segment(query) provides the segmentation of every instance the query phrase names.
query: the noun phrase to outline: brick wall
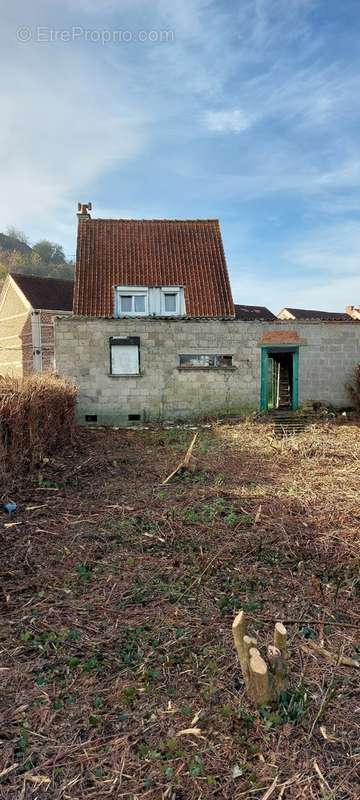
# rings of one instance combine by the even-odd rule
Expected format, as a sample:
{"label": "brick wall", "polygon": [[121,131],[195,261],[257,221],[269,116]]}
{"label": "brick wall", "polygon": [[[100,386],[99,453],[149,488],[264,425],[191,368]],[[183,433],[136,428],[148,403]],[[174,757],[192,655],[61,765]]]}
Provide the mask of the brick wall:
{"label": "brick wall", "polygon": [[[80,421],[84,421],[85,414],[97,414],[99,423],[122,424],[126,422],[129,414],[139,414],[146,419],[187,417],[214,411],[238,411],[244,408],[258,408],[260,400],[260,343],[268,332],[281,332],[281,344],[286,343],[286,325],[291,333],[290,344],[295,330],[301,343],[299,361],[299,402],[318,400],[340,406],[346,406],[350,402],[345,386],[351,380],[354,368],[360,360],[360,323],[330,323],[210,321],[179,321],[148,319],[110,320],[73,317],[56,320],[55,331],[57,372],[75,382],[79,388],[78,415]],[[129,377],[112,377],[109,373],[109,340],[110,336],[140,336],[141,375]],[[179,353],[206,353],[233,354],[234,370],[219,370],[179,369]]]}

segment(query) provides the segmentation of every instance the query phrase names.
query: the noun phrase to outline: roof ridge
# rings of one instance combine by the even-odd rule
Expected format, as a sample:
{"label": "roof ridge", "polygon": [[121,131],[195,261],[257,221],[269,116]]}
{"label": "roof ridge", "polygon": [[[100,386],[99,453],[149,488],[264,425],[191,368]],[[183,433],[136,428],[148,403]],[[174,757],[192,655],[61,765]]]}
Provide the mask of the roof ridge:
{"label": "roof ridge", "polygon": [[59,278],[55,277],[43,276],[33,275],[28,273],[12,272],[8,273],[15,281],[17,277],[22,277],[34,279],[42,281],[62,282],[65,283],[73,284],[75,281],[67,278]]}
{"label": "roof ridge", "polygon": [[219,218],[186,218],[182,219],[178,218],[91,218],[84,220],[80,220],[80,224],[82,222],[87,225],[90,222],[110,222],[139,223],[143,222],[150,223],[164,223],[168,224],[175,223],[198,223],[202,224],[207,223],[214,223],[219,224]]}

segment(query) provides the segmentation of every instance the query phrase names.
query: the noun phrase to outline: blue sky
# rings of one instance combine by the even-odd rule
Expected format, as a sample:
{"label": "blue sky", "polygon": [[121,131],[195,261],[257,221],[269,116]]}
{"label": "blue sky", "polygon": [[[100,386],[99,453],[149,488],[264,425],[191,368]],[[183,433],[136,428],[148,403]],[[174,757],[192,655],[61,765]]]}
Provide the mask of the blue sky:
{"label": "blue sky", "polygon": [[68,255],[75,253],[76,201],[93,201],[93,216],[190,218],[219,217],[236,301],[263,304],[276,311],[285,305],[333,310],[360,303],[360,172],[359,127],[360,51],[359,44],[360,10],[357,0],[218,0],[57,0],[34,0],[30,3],[0,0],[3,6],[0,39],[1,108],[0,145],[0,231],[13,224],[27,232],[32,242],[43,236],[62,243]]}

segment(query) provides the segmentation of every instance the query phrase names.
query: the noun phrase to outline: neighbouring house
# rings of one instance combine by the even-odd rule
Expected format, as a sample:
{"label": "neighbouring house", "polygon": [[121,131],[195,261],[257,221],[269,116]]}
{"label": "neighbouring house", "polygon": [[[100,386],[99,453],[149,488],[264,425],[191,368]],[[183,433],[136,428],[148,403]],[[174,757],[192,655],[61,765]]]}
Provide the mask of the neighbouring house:
{"label": "neighbouring house", "polygon": [[73,282],[64,280],[53,279],[12,273],[5,280],[0,296],[0,376],[10,375],[22,377],[34,372],[46,372],[54,369],[54,315],[71,314],[73,301]]}
{"label": "neighbouring house", "polygon": [[79,215],[73,317],[57,318],[55,326],[56,360],[58,371],[78,385],[78,419],[80,423],[120,425],[152,420],[187,418],[204,414],[240,412],[245,410],[286,408],[295,410],[301,403],[317,401],[342,407],[350,405],[346,386],[351,380],[360,354],[360,325],[347,314],[302,318],[278,319],[265,306],[234,305],[218,220],[153,220],[91,219],[88,206],[80,205]]}
{"label": "neighbouring house", "polygon": [[324,311],[289,308],[284,308],[278,313],[277,318],[283,320],[316,321],[314,320],[323,321],[347,321],[351,316],[346,309],[346,313],[338,312],[330,312]]}
{"label": "neighbouring house", "polygon": [[352,305],[348,305],[350,306],[346,306],[345,312],[353,319],[358,320],[360,320],[360,308]]}

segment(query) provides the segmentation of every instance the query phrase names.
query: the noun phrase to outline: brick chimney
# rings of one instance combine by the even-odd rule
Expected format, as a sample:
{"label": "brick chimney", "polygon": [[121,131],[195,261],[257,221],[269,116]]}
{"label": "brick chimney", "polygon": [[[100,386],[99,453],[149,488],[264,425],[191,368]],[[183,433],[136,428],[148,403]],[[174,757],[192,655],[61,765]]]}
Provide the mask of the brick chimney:
{"label": "brick chimney", "polygon": [[92,204],[91,202],[87,203],[84,203],[78,202],[78,210],[77,214],[78,220],[79,222],[83,222],[88,220],[91,219],[90,213],[89,213],[92,209]]}
{"label": "brick chimney", "polygon": [[346,314],[347,314],[356,320],[360,320],[360,309],[359,307],[355,307],[352,305],[348,305],[350,306],[346,306],[345,310]]}

